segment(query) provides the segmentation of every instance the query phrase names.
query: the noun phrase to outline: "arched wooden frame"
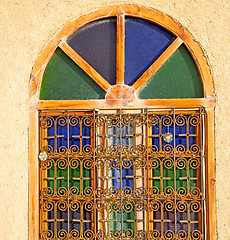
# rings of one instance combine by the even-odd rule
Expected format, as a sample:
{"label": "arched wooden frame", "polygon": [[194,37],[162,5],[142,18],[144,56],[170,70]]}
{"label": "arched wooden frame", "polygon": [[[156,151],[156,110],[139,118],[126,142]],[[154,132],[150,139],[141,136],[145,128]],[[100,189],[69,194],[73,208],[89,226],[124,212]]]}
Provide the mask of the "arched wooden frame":
{"label": "arched wooden frame", "polygon": [[[49,42],[42,51],[36,63],[31,75],[30,84],[30,115],[29,156],[30,160],[29,175],[29,240],[39,240],[39,217],[38,162],[38,110],[49,109],[66,109],[113,108],[127,107],[131,108],[140,107],[163,108],[198,107],[204,107],[206,115],[206,131],[205,135],[206,143],[206,177],[207,211],[207,235],[209,240],[216,240],[215,201],[215,183],[214,150],[214,109],[215,103],[212,79],[206,60],[200,47],[187,30],[168,16],[154,10],[132,5],[123,5],[119,6],[112,6],[87,14],[81,16],[71,21],[60,30]],[[134,92],[144,85],[150,78],[169,58],[180,46],[183,42],[187,48],[195,61],[200,74],[203,87],[204,98],[177,99],[136,99]],[[159,25],[166,29],[176,36],[175,40],[165,51],[146,71],[131,87],[124,84],[124,45],[125,23],[125,16],[130,16],[144,19],[150,21]],[[117,16],[117,76],[116,85],[112,86],[83,59],[66,43],[66,39],[78,29],[91,22],[99,19]],[[39,100],[41,86],[43,74],[50,59],[54,53],[58,46],[99,85],[106,91],[106,98],[102,100]]]}

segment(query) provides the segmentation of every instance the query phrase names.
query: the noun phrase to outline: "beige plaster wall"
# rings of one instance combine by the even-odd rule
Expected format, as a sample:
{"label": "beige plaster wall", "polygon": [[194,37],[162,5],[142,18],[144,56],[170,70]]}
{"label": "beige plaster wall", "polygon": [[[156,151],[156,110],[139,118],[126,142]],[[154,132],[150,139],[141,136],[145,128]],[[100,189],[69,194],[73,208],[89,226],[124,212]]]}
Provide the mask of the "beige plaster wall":
{"label": "beige plaster wall", "polygon": [[230,239],[230,148],[230,122],[229,118],[230,108],[230,70],[228,61],[230,57],[230,13],[230,0],[120,0],[0,0],[0,120],[0,240],[6,240],[13,239],[28,240],[28,130],[29,100],[28,95],[29,77],[36,60],[45,43],[49,40],[58,29],[71,19],[84,13],[104,6],[122,3],[132,3],[154,8],[173,17],[191,32],[203,48],[207,56],[212,72],[215,85],[217,100],[216,114],[215,118],[216,126],[215,138],[216,142],[216,189],[217,211],[217,228],[219,240]]}

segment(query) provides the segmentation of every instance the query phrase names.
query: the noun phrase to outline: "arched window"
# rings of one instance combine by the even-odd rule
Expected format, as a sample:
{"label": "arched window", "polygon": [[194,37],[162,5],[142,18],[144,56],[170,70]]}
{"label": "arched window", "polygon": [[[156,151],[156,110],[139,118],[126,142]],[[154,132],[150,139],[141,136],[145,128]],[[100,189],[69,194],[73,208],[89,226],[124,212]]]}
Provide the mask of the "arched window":
{"label": "arched window", "polygon": [[30,239],[212,239],[215,234],[214,175],[213,150],[213,110],[214,106],[213,89],[210,73],[201,49],[188,32],[171,18],[153,10],[128,5],[109,7],[80,17],[67,24],[44,48],[33,70],[30,87],[31,103],[30,134]]}

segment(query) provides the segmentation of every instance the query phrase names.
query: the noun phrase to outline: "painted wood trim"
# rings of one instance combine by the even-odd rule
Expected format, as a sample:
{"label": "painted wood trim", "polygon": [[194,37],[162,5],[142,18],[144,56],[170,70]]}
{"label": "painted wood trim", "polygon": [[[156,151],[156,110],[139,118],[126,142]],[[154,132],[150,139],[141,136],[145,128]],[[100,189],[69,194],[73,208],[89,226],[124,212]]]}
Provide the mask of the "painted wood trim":
{"label": "painted wood trim", "polygon": [[215,170],[214,146],[214,108],[208,107],[210,108],[206,108],[206,119],[205,123],[206,127],[205,136],[206,147],[205,151],[206,159],[206,188],[207,210],[207,218],[206,222],[207,230],[207,239],[210,240],[216,240],[216,210],[215,201],[216,197],[215,192],[216,185]]}
{"label": "painted wood trim", "polygon": [[[35,77],[32,79],[30,80],[34,83],[30,85],[29,91],[31,95],[30,101],[31,103],[34,102],[38,102],[40,97],[40,90],[42,81],[39,80],[42,78],[43,78],[43,73],[44,75],[45,68],[42,67]],[[36,84],[37,88],[35,88],[35,86]]]}
{"label": "painted wood trim", "polygon": [[117,57],[116,66],[116,77],[117,75],[116,83],[119,84],[123,84],[124,82],[124,74],[125,56],[125,15],[123,14],[117,16],[117,46],[116,59]]}
{"label": "painted wood trim", "polygon": [[31,106],[35,109],[45,110],[46,109],[84,109],[82,110],[91,109],[95,109],[99,108],[101,109],[105,109],[112,108],[110,109],[125,108],[137,109],[140,108],[155,108],[153,109],[162,108],[187,108],[208,107],[212,107],[216,104],[214,98],[208,98],[210,99],[202,98],[192,99],[152,99],[143,100],[141,99],[131,101],[133,102],[126,101],[124,104],[124,100],[120,99],[110,100],[64,100],[60,101],[52,100],[43,100]]}
{"label": "painted wood trim", "polygon": [[39,238],[39,184],[39,177],[38,150],[38,112],[35,108],[30,110],[29,131],[29,239],[32,240],[38,240]]}
{"label": "painted wood trim", "polygon": [[[212,79],[209,68],[201,48],[197,42],[193,38],[189,32],[185,29],[178,23],[168,16],[162,13],[152,9],[148,8],[141,7],[136,5],[121,5],[119,6],[110,6],[81,16],[71,21],[64,26],[47,44],[42,51],[38,58],[31,75],[30,86],[30,97],[32,97],[36,92],[40,93],[40,89],[43,73],[44,70],[48,62],[52,56],[55,50],[59,43],[63,39],[67,39],[71,35],[77,30],[87,24],[95,20],[104,18],[113,17],[119,15],[121,12],[127,16],[138,17],[152,22],[158,24],[168,30],[173,34],[183,40],[184,43],[188,49],[192,56],[197,66],[200,73],[204,92],[204,97],[214,96],[214,89]],[[38,74],[40,71],[42,74]]]}
{"label": "painted wood trim", "polygon": [[178,36],[173,42],[160,56],[142,75],[133,85],[132,87],[136,90],[140,89],[157,71],[172,55],[181,45],[183,42]]}
{"label": "painted wood trim", "polygon": [[74,62],[84,71],[100,86],[103,90],[107,91],[111,86],[93,67],[89,64],[73,49],[64,41],[59,42],[59,46]]}

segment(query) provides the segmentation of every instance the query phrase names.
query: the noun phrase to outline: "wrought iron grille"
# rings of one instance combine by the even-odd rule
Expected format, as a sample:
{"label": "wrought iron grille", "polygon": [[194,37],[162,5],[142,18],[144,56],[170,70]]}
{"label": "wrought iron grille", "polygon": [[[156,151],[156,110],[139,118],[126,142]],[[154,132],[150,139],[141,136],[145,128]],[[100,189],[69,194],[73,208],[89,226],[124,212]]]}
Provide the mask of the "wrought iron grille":
{"label": "wrought iron grille", "polygon": [[144,109],[134,110],[121,109],[117,110],[105,110],[83,111],[70,110],[60,111],[39,111],[40,135],[40,152],[39,156],[40,172],[40,239],[46,239],[201,239],[205,239],[205,189],[204,178],[205,174],[204,141],[204,114],[203,109],[166,109],[156,110]]}

